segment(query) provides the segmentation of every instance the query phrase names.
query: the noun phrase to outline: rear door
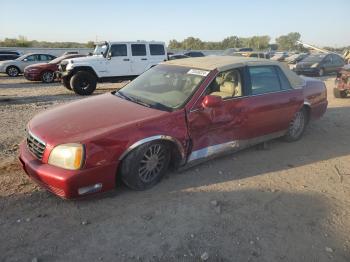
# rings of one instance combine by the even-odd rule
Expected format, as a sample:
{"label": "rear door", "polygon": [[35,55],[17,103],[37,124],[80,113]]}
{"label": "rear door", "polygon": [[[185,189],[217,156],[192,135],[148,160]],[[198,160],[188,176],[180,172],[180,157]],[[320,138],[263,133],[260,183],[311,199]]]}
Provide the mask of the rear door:
{"label": "rear door", "polygon": [[107,75],[103,75],[113,77],[129,75],[131,74],[131,68],[130,49],[128,52],[128,47],[126,43],[122,43],[118,44],[112,44],[109,50],[108,58],[109,56],[109,58],[106,63],[108,64],[106,65],[107,71]]}
{"label": "rear door", "polygon": [[249,78],[249,94],[247,98],[248,102],[246,105],[245,112],[247,120],[247,131],[249,134],[250,138],[266,137],[276,135],[280,132],[285,131],[288,127],[296,112],[304,102],[303,100],[302,89],[293,89],[284,73],[278,66],[265,65],[263,66],[251,66],[247,67]]}
{"label": "rear door", "polygon": [[149,63],[148,58],[147,50],[146,45],[145,43],[133,43],[135,44],[131,44],[131,74],[134,75],[139,75],[143,73],[146,69]]}

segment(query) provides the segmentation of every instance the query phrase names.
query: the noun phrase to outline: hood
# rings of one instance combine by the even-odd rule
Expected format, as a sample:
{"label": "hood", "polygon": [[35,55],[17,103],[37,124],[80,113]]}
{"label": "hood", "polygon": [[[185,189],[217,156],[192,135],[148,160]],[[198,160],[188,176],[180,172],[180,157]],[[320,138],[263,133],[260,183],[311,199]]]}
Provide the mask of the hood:
{"label": "hood", "polygon": [[93,138],[116,130],[125,127],[147,120],[153,119],[170,113],[146,107],[118,97],[110,93],[89,98],[85,98],[78,101],[62,105],[37,115],[29,122],[28,127],[31,132],[38,137],[49,144],[54,145],[65,143],[82,142],[93,139]]}
{"label": "hood", "polygon": [[37,64],[29,65],[25,68],[27,69],[34,68],[39,68],[37,67],[41,68],[44,68],[48,66],[48,63],[39,63]]}
{"label": "hood", "polygon": [[96,55],[94,56],[89,56],[73,58],[69,58],[62,61],[65,61],[67,63],[68,61],[72,61],[73,60],[74,65],[75,63],[80,64],[90,63],[96,61],[101,61],[101,59],[106,59],[101,55]]}
{"label": "hood", "polygon": [[298,63],[297,64],[297,68],[309,68],[313,65],[317,63],[318,64],[320,63],[318,62],[300,62]]}

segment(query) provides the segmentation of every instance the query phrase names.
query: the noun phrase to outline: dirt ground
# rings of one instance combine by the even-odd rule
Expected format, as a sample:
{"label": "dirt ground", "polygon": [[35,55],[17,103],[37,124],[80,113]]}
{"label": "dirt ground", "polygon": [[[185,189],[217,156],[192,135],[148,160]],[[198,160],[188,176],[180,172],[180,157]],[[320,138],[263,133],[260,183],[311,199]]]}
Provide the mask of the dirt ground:
{"label": "dirt ground", "polygon": [[[184,171],[175,171],[166,176],[160,184],[147,191],[139,192],[131,191],[122,185],[113,192],[94,198],[76,201],[65,201],[39,188],[25,175],[17,161],[18,144],[24,136],[26,123],[37,113],[55,105],[82,98],[67,90],[58,83],[50,84],[28,82],[22,77],[12,79],[0,74],[0,261],[221,261],[260,261],[264,262],[283,261],[309,262],[328,261],[350,262],[350,99],[335,99],[331,91],[334,84],[334,76],[323,78],[329,90],[329,109],[322,119],[309,125],[302,139],[294,143],[286,143],[279,140],[272,141],[268,149],[260,150],[253,148],[208,162]],[[118,84],[104,84],[98,90],[99,94],[118,88]]]}

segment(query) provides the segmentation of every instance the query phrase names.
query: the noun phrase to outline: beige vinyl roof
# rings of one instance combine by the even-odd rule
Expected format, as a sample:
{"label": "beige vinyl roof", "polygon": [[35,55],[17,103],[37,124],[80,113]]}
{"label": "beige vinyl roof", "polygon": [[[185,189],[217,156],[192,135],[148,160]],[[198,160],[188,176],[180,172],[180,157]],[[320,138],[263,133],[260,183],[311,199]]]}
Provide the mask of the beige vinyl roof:
{"label": "beige vinyl roof", "polygon": [[304,85],[304,80],[296,74],[289,69],[287,65],[276,61],[266,59],[256,58],[250,58],[239,56],[205,56],[207,57],[190,58],[178,59],[164,62],[164,64],[171,65],[183,66],[185,67],[206,70],[210,71],[216,69],[221,72],[235,68],[246,66],[271,65],[279,66],[285,74],[294,88],[299,88]]}

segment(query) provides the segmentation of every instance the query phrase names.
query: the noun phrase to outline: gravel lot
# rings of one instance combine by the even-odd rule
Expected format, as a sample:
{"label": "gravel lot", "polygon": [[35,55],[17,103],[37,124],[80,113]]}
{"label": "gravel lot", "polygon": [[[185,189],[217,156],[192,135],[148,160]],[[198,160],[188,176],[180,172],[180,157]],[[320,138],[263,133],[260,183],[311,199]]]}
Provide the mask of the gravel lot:
{"label": "gravel lot", "polygon": [[[269,148],[262,150],[252,148],[233,155],[214,160],[181,172],[173,172],[154,188],[143,192],[131,191],[122,185],[113,192],[94,198],[76,201],[64,201],[39,188],[25,175],[17,161],[18,143],[23,139],[26,123],[37,113],[48,108],[77,99],[84,99],[67,90],[58,83],[46,84],[27,81],[22,77],[12,79],[0,74],[0,255],[0,261],[216,261],[308,261],[350,261],[350,99],[334,99],[332,92],[334,77],[323,77],[329,91],[329,109],[322,119],[309,125],[302,140],[295,143],[287,143],[277,140],[271,142]],[[118,88],[121,84],[105,84],[99,86],[98,93],[103,93]]]}

